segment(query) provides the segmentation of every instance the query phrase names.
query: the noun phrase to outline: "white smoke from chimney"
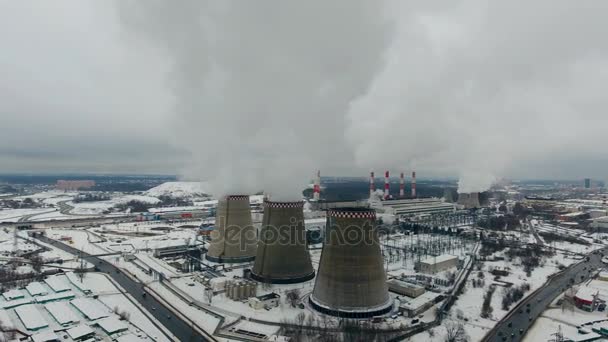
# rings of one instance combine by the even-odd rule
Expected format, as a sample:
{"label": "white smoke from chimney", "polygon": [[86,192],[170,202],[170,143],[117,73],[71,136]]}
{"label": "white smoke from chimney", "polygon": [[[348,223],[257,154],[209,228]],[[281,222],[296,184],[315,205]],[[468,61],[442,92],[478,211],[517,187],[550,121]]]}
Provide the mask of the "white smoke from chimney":
{"label": "white smoke from chimney", "polygon": [[210,180],[215,195],[256,192],[263,189],[276,201],[300,199],[311,169],[319,167],[330,171],[353,163],[352,156],[344,141],[344,116],[351,101],[364,92],[381,62],[381,55],[388,39],[383,2],[354,0],[288,2],[278,1],[223,1],[187,0],[178,2],[149,0],[122,3],[122,17],[127,24],[166,56],[172,68],[168,79],[175,96],[174,128],[176,145],[191,152],[191,164],[184,172],[185,176]]}

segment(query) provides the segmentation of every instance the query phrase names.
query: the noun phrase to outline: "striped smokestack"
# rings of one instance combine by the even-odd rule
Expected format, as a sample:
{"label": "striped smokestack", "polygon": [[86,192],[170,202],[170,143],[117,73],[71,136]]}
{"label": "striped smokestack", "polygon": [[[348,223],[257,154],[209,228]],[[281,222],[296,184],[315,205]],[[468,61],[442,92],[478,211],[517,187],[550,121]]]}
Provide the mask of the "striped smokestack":
{"label": "striped smokestack", "polygon": [[389,198],[390,194],[390,190],[389,175],[389,171],[385,171],[385,177],[384,194],[384,198],[385,200]]}
{"label": "striped smokestack", "polygon": [[370,189],[369,187],[370,193],[370,198],[373,198],[373,195],[375,191],[375,182],[374,173],[372,170],[370,173]]}
{"label": "striped smokestack", "polygon": [[412,198],[416,198],[416,173],[414,170],[412,173],[412,181],[411,194]]}
{"label": "striped smokestack", "polygon": [[400,174],[400,190],[399,194],[400,198],[402,198],[406,195],[404,195],[405,187],[404,173],[402,171]]}
{"label": "striped smokestack", "polygon": [[317,201],[321,200],[320,199],[320,170],[318,170],[317,173],[314,184],[313,193],[313,199]]}

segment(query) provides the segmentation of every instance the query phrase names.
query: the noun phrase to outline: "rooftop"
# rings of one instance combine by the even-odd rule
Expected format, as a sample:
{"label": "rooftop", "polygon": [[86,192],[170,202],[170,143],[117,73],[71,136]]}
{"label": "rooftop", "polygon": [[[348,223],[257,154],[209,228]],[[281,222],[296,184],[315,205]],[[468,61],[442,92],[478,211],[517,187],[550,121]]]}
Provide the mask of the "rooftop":
{"label": "rooftop", "polygon": [[431,265],[441,263],[447,261],[456,259],[457,261],[458,257],[457,256],[449,255],[441,255],[434,257],[430,257],[421,261],[421,263],[423,263]]}

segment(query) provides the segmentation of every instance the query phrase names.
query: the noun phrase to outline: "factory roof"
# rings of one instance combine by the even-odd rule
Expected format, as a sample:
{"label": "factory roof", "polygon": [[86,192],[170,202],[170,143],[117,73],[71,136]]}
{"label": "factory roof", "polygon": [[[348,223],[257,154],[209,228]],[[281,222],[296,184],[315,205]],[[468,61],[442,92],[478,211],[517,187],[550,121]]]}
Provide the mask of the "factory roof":
{"label": "factory roof", "polygon": [[9,301],[2,303],[2,308],[4,309],[8,309],[17,307],[23,305],[29,304],[33,302],[33,299],[31,298],[22,298],[20,299]]}
{"label": "factory roof", "polygon": [[428,304],[430,302],[435,301],[437,297],[442,296],[441,294],[432,292],[425,292],[425,293],[416,298],[401,303],[400,306],[401,307],[405,308],[407,310],[416,310],[423,306]]}
{"label": "factory roof", "polygon": [[84,337],[93,334],[94,332],[89,326],[82,324],[78,326],[71,329],[67,330],[68,335],[74,340],[82,339]]}
{"label": "factory roof", "polygon": [[107,334],[111,334],[126,330],[128,329],[128,326],[124,323],[115,317],[109,317],[100,320],[96,322]]}
{"label": "factory roof", "polygon": [[45,295],[49,293],[48,292],[44,286],[39,282],[30,282],[26,287],[26,289],[31,296]]}
{"label": "factory roof", "polygon": [[69,292],[53,293],[48,295],[35,297],[34,299],[35,299],[37,303],[44,303],[65,299],[71,299],[75,297],[74,293],[70,291]]}
{"label": "factory roof", "polygon": [[62,275],[53,275],[55,276],[50,276],[46,279],[44,280],[47,285],[54,291],[57,292],[61,292],[69,290],[70,288],[64,276]]}
{"label": "factory roof", "polygon": [[48,324],[39,312],[35,305],[24,305],[15,309],[16,314],[22,322],[26,329],[31,330],[37,330],[48,326]]}
{"label": "factory roof", "polygon": [[102,304],[90,298],[77,298],[70,302],[77,310],[90,320],[95,320],[101,318],[108,317],[109,313]]}
{"label": "factory roof", "polygon": [[39,342],[56,341],[60,340],[58,336],[51,330],[47,330],[42,332],[35,334],[31,336],[33,342]]}
{"label": "factory roof", "polygon": [[23,292],[19,290],[13,289],[2,294],[4,298],[8,301],[12,300],[17,299],[23,298],[24,296]]}
{"label": "factory roof", "polygon": [[440,256],[433,257],[433,256],[428,258],[421,261],[421,263],[430,264],[430,265],[435,264],[436,264],[451,260],[458,259],[458,257],[453,255],[438,255]]}
{"label": "factory roof", "polygon": [[50,303],[45,305],[45,308],[58,323],[62,325],[73,323],[80,321],[80,318],[70,309],[69,305],[65,302],[56,302]]}

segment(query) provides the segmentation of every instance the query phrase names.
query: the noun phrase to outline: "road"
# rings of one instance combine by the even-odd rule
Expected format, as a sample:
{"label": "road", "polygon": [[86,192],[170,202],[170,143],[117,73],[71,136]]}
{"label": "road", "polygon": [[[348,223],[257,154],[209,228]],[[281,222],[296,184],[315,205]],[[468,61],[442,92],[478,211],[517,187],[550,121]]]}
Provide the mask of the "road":
{"label": "road", "polygon": [[[570,266],[561,273],[552,278],[546,285],[531,296],[527,298],[518,305],[485,337],[484,341],[521,341],[525,336],[525,334],[535,321],[549,305],[552,302],[562,293],[573,284],[588,280],[593,271],[602,266],[601,254],[589,254],[589,259],[577,264]],[[600,251],[603,253],[608,253],[608,246]]]}
{"label": "road", "polygon": [[[144,290],[141,284],[134,281],[123,273],[118,268],[106,261],[83,252],[82,256],[96,265],[100,272],[106,273],[134,298],[152,315],[175,336],[181,341],[212,341],[211,336],[202,336],[188,323],[175,316],[175,314],[158,301],[151,295],[143,296]],[[36,237],[44,242],[52,245],[69,253],[76,255],[82,253],[76,249],[55,240],[42,236]]]}

